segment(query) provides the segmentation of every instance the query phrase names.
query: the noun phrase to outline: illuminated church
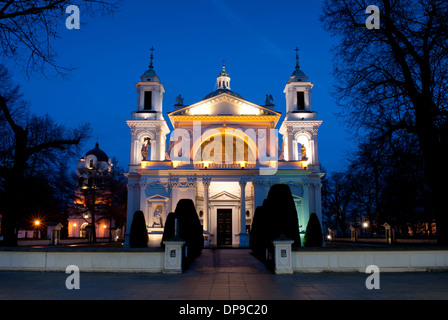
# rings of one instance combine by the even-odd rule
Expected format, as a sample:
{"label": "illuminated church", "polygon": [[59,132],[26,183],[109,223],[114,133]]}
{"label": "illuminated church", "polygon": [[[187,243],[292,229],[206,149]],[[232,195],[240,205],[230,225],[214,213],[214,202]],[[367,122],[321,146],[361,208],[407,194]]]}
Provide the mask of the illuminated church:
{"label": "illuminated church", "polygon": [[[167,114],[172,130],[163,115],[163,96],[165,89],[153,66],[153,55],[151,54],[150,66],[137,83],[137,106],[127,123],[131,132],[129,169],[126,174],[128,181],[128,205],[125,247],[129,246],[129,232],[134,213],[139,210],[144,212],[151,246],[160,246],[165,221],[169,213],[175,210],[178,200],[185,198],[193,199],[203,228],[205,246],[232,247],[248,247],[250,231],[255,209],[262,204],[271,186],[280,183],[289,185],[297,208],[300,231],[305,232],[310,214],[315,212],[321,221],[321,179],[324,174],[320,172],[318,153],[318,129],[322,122],[313,109],[311,96],[313,85],[300,68],[298,55],[295,69],[285,85],[286,116],[280,124],[281,114],[272,102],[272,97],[267,95],[265,105],[259,105],[248,101],[231,89],[230,76],[223,67],[216,80],[217,90],[205,96],[202,100],[190,105],[183,105],[183,98],[178,95],[173,111]],[[272,222],[276,219],[276,213],[272,211]]]}

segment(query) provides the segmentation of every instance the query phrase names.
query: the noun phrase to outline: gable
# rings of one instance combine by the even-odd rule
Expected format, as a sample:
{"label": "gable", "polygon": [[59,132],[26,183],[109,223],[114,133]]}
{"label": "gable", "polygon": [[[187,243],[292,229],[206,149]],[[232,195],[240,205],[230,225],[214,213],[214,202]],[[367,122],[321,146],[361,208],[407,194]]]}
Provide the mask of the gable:
{"label": "gable", "polygon": [[232,200],[239,201],[240,199],[240,198],[226,191],[223,191],[214,195],[209,198],[209,201],[214,200]]}
{"label": "gable", "polygon": [[203,115],[212,116],[276,116],[280,117],[281,113],[272,110],[258,105],[237,97],[225,93],[219,95],[196,103],[191,105],[169,113],[167,114],[170,118],[178,116],[205,116]]}
{"label": "gable", "polygon": [[168,198],[158,194],[151,196],[145,199],[148,201],[167,201],[170,199]]}

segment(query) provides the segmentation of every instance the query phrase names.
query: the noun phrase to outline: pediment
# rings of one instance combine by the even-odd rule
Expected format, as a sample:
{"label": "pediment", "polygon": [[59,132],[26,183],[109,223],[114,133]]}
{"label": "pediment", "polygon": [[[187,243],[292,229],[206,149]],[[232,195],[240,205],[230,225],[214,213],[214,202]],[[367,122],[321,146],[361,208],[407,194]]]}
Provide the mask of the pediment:
{"label": "pediment", "polygon": [[168,198],[158,194],[155,195],[151,196],[146,198],[147,201],[167,201],[170,199]]}
{"label": "pediment", "polygon": [[280,117],[281,113],[274,111],[270,109],[250,102],[241,98],[236,97],[227,93],[223,93],[218,95],[172,112],[168,113],[168,117],[185,116],[262,116],[276,116]]}
{"label": "pediment", "polygon": [[239,201],[240,199],[240,197],[238,197],[226,191],[222,191],[222,192],[216,194],[210,197],[209,200],[232,200]]}

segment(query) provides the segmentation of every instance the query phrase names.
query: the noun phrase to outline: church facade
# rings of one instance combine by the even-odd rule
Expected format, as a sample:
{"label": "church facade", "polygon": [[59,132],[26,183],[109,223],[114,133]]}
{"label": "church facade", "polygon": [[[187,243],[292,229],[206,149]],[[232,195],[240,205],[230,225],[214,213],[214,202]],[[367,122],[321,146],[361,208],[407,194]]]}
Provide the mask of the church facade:
{"label": "church facade", "polygon": [[[305,231],[311,213],[315,212],[321,221],[321,179],[324,174],[320,172],[318,152],[318,131],[322,121],[317,119],[317,113],[313,110],[311,96],[313,86],[299,66],[298,55],[295,69],[286,84],[284,91],[286,102],[286,115],[280,124],[282,114],[276,109],[271,96],[266,96],[265,106],[249,102],[230,88],[231,79],[224,66],[216,78],[217,89],[196,103],[184,106],[182,97],[178,96],[173,111],[168,113],[171,130],[163,114],[163,96],[165,89],[153,66],[153,54],[150,65],[137,84],[137,106],[127,123],[131,132],[129,169],[126,174],[128,181],[128,197],[127,228],[124,247],[129,246],[129,232],[134,213],[139,210],[144,212],[151,246],[160,246],[165,221],[169,213],[175,210],[178,200],[185,198],[193,199],[204,231],[205,245],[218,246],[247,247],[255,209],[263,203],[271,186],[280,183],[289,185],[297,208],[300,231]],[[275,211],[271,219],[275,221]]]}

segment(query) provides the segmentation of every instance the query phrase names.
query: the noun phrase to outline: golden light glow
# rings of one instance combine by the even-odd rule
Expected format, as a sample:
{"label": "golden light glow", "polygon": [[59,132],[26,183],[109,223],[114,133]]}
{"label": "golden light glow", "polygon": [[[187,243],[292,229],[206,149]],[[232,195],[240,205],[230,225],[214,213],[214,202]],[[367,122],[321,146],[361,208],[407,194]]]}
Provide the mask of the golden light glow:
{"label": "golden light glow", "polygon": [[172,164],[173,168],[177,168],[178,166],[182,164],[182,161],[172,161]]}
{"label": "golden light glow", "polygon": [[202,162],[204,168],[208,168],[212,163],[213,165],[213,161],[201,161],[201,164]]}
{"label": "golden light glow", "polygon": [[168,115],[172,122],[181,121],[205,121],[228,122],[245,122],[243,123],[252,122],[267,122],[273,121],[275,125],[281,116],[279,115],[220,115],[193,115]]}
{"label": "golden light glow", "polygon": [[[245,133],[238,130],[234,130],[230,128],[232,130],[224,131],[213,131],[215,130],[206,131],[201,137],[201,139],[197,139],[194,143],[192,148],[193,154],[197,154],[200,150],[202,144],[207,141],[213,137],[213,138],[218,135],[224,135],[223,140],[226,135],[230,135],[243,140],[245,144],[247,144],[252,154],[248,155],[248,159],[250,163],[254,163],[257,157],[257,148],[255,143],[248,134]],[[202,154],[201,157],[202,159]]]}
{"label": "golden light glow", "polygon": [[73,223],[73,227],[76,227],[78,225],[75,223]]}
{"label": "golden light glow", "polygon": [[369,224],[367,223],[369,222],[364,222],[363,225],[364,228],[367,228]]}
{"label": "golden light glow", "polygon": [[242,168],[246,167],[247,161],[239,161],[237,162]]}
{"label": "golden light glow", "polygon": [[149,161],[141,161],[141,168],[144,169],[149,165]]}
{"label": "golden light glow", "polygon": [[40,225],[40,221],[39,220],[35,220],[34,222],[35,226],[39,226]]}
{"label": "golden light glow", "polygon": [[308,161],[306,160],[302,160],[301,163],[302,163],[302,167],[306,170],[308,167]]}
{"label": "golden light glow", "polygon": [[104,225],[102,226],[104,230],[107,226],[105,225]]}

